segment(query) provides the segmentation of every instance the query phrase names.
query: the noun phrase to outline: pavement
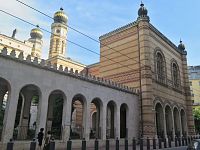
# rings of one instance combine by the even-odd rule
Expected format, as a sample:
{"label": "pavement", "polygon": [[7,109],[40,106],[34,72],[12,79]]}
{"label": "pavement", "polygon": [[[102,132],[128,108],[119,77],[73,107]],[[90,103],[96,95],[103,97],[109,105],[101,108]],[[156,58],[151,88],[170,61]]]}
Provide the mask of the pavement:
{"label": "pavement", "polygon": [[[167,148],[163,148],[163,150],[187,150],[187,147],[185,146],[181,146],[183,147],[179,147]],[[109,150],[116,150],[115,146],[111,147],[110,146]],[[119,150],[125,150],[125,147],[124,146],[120,146]],[[72,150],[81,150],[81,148],[72,148]],[[101,147],[101,148],[98,149],[100,150],[106,150],[105,147]],[[85,150],[96,150],[93,148],[88,148]],[[132,146],[130,146],[129,145],[128,150],[132,150]],[[137,150],[140,150],[140,148],[141,147],[137,146]],[[146,146],[145,148],[144,146],[143,150],[147,150]],[[153,149],[152,147],[151,150]]]}

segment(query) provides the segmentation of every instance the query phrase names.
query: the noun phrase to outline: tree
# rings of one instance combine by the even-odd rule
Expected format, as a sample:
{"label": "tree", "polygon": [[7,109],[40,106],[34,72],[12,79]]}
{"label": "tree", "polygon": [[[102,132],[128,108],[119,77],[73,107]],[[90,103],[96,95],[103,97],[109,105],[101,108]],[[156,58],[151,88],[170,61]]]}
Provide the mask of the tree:
{"label": "tree", "polygon": [[195,128],[196,132],[200,133],[200,106],[197,106],[199,107],[195,107],[193,110],[193,114],[195,123]]}

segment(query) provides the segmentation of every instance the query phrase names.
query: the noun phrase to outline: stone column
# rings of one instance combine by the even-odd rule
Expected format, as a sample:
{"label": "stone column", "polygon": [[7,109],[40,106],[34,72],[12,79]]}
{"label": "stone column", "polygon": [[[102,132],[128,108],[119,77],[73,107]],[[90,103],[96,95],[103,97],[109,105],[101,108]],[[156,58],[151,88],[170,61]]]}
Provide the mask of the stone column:
{"label": "stone column", "polygon": [[51,131],[52,124],[53,120],[53,110],[54,100],[54,96],[53,98],[52,94],[48,100],[48,104],[47,117],[47,121],[46,128],[47,132],[50,131]]}
{"label": "stone column", "polygon": [[151,54],[152,52],[150,38],[150,28],[149,17],[147,16],[138,17],[137,33],[138,35],[138,47],[139,61],[138,65],[139,75],[140,95],[139,99],[140,117],[140,135],[144,137],[154,137],[156,129],[155,127],[154,116],[152,112],[154,96],[153,95],[153,87],[152,61]]}
{"label": "stone column", "polygon": [[182,125],[181,116],[180,112],[178,112],[179,116],[179,121],[180,133],[181,138],[183,136]]}
{"label": "stone column", "polygon": [[96,109],[97,109],[96,116],[95,125],[96,131],[96,135],[95,133],[96,138],[99,138],[100,136],[99,137],[100,133],[100,128],[102,125],[100,121],[100,115],[101,117],[100,110],[98,107],[98,105]]}
{"label": "stone column", "polygon": [[24,92],[23,90],[24,100],[24,105],[22,111],[21,109],[22,113],[21,112],[22,116],[20,122],[18,126],[19,128],[18,132],[17,139],[24,140],[27,138],[27,133],[29,126],[28,128],[29,116],[30,111],[32,96],[33,98],[33,93],[32,93],[29,91],[25,90]]}
{"label": "stone column", "polygon": [[194,122],[194,118],[192,112],[193,103],[192,101],[190,87],[188,75],[187,58],[187,53],[184,49],[182,52],[182,58],[183,62],[182,60],[183,74],[184,87],[183,91],[185,92],[186,110],[187,122],[188,134],[190,135],[194,135],[195,133]]}
{"label": "stone column", "polygon": [[65,94],[67,95],[67,99],[64,99],[63,110],[63,115],[62,119],[63,127],[63,135],[62,137],[63,141],[67,141],[69,139],[70,135],[70,132],[71,128],[70,130],[71,122],[71,111],[72,101],[73,95],[72,95],[69,93]]}
{"label": "stone column", "polygon": [[102,111],[101,115],[102,113],[101,121],[99,122],[102,122],[102,126],[101,130],[102,136],[102,140],[106,140],[106,133],[107,125],[106,127],[107,115],[107,105],[103,105]]}
{"label": "stone column", "polygon": [[167,140],[167,135],[166,122],[165,110],[163,110],[163,119],[164,127],[163,125],[164,129],[164,136]]}
{"label": "stone column", "polygon": [[12,92],[9,93],[7,104],[4,117],[2,137],[2,141],[3,143],[7,143],[13,136],[13,131],[14,127],[15,119],[17,108],[19,93],[20,90],[17,87],[19,86],[15,85],[10,86],[12,87]]}
{"label": "stone column", "polygon": [[89,102],[90,98],[88,97],[86,97],[87,104],[84,108],[83,120],[84,126],[84,131],[83,135],[85,135],[83,137],[87,140],[89,140],[90,136],[90,120],[91,122],[90,118],[91,120],[90,115],[90,103]]}
{"label": "stone column", "polygon": [[172,130],[173,134],[172,132],[173,136],[172,134],[174,140],[175,138],[175,127],[174,123],[175,123],[174,119],[174,115],[173,110],[171,111],[172,115],[172,126],[173,128]]}
{"label": "stone column", "polygon": [[41,95],[39,97],[39,104],[38,108],[37,121],[37,127],[36,132],[37,130],[36,135],[39,132],[40,128],[44,128],[46,130],[47,113],[48,109],[48,100],[50,92],[45,89],[41,89],[42,91],[41,90]]}
{"label": "stone column", "polygon": [[114,116],[115,120],[114,122],[115,126],[114,124],[115,130],[115,139],[116,137],[120,138],[120,107],[118,106],[116,106],[116,110],[114,111],[115,115],[114,114],[115,118]]}

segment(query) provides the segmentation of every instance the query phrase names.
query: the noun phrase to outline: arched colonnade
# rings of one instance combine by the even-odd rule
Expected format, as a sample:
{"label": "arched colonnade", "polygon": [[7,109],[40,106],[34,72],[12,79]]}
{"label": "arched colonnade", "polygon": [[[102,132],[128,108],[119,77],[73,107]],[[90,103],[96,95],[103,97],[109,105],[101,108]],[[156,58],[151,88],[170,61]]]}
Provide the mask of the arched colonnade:
{"label": "arched colonnade", "polygon": [[169,138],[174,139],[176,135],[176,137],[188,136],[186,135],[188,134],[187,127],[187,121],[185,109],[182,107],[178,107],[177,105],[173,105],[167,104],[163,105],[161,102],[157,101],[154,105],[155,115],[155,120],[156,134],[158,138]]}
{"label": "arched colonnade", "polygon": [[133,135],[128,135],[128,130],[132,124],[129,120],[133,120],[135,119],[130,117],[129,112],[130,100],[127,104],[125,99],[117,100],[113,98],[109,99],[104,99],[107,97],[97,97],[81,93],[70,92],[60,89],[43,90],[35,84],[26,84],[20,87],[18,86],[17,90],[12,88],[12,84],[6,79],[0,78],[0,108],[1,114],[0,131],[1,139],[12,138],[16,140],[32,140],[37,134],[40,128],[45,128],[45,135],[49,130],[53,134],[54,138],[60,140],[65,140],[69,138],[74,139],[80,139],[84,138],[88,139],[97,138],[101,139],[121,137],[119,138],[125,138]]}

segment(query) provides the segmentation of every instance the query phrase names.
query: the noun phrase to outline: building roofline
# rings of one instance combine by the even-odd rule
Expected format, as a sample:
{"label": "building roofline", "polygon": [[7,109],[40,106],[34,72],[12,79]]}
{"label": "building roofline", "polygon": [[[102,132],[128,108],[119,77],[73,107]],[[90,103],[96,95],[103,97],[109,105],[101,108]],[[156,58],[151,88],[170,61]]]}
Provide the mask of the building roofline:
{"label": "building roofline", "polygon": [[154,34],[155,33],[160,37],[166,42],[173,48],[177,50],[177,52],[182,53],[182,51],[178,49],[178,47],[170,40],[168,39],[170,38],[168,38],[155,27],[150,23],[149,22],[150,28],[153,32],[154,30]]}
{"label": "building roofline", "polygon": [[25,42],[27,42],[32,43],[27,40],[22,41],[15,38],[13,38],[4,34],[0,34],[1,35],[14,41],[21,42],[19,43],[25,44]]}
{"label": "building roofline", "polygon": [[[80,72],[79,74],[78,71],[73,72],[75,71],[73,69],[69,70],[63,69],[60,65],[58,69],[56,66],[56,68],[50,64],[50,65],[43,59],[39,62],[37,57],[35,57],[32,61],[30,57],[28,57],[25,59],[21,56],[16,57],[16,53],[14,49],[10,54],[7,54],[7,50],[4,50],[0,52],[0,58],[8,59],[15,62],[20,63],[38,68],[45,70],[46,70],[57,73],[63,75],[75,78],[79,80],[81,80],[95,84],[103,86],[114,89],[120,91],[137,95],[139,91],[134,88],[131,88],[127,86],[120,84],[117,83],[110,80],[102,79],[104,78],[97,77],[90,75],[84,74]],[[23,56],[23,53],[22,54]]]}
{"label": "building roofline", "polygon": [[[132,22],[126,25],[116,29],[103,35],[99,37],[99,40],[102,40],[108,37],[120,32],[132,27],[138,25],[138,21],[133,21],[135,22]],[[182,51],[178,49],[178,47],[170,40],[162,33],[155,27],[150,23],[149,22],[150,28],[150,29],[160,37],[168,44],[173,48],[177,50],[177,52],[178,52],[182,54]]]}
{"label": "building roofline", "polygon": [[101,63],[99,62],[95,63],[85,66],[88,68],[92,67],[96,65],[99,65]]}
{"label": "building roofline", "polygon": [[46,59],[48,60],[46,61],[51,61],[51,60],[59,58],[68,62],[81,66],[85,67],[87,66],[83,64],[68,57],[67,58],[62,56],[55,56],[51,58]]}
{"label": "building roofline", "polygon": [[102,35],[102,36],[99,37],[99,40],[101,40],[108,37],[120,32],[127,29],[132,27],[136,25],[137,25],[137,23],[139,22],[136,21],[132,22],[128,24],[118,28],[112,31]]}

